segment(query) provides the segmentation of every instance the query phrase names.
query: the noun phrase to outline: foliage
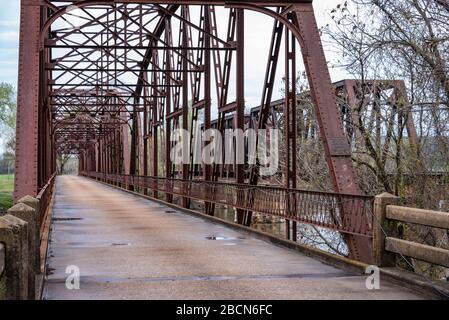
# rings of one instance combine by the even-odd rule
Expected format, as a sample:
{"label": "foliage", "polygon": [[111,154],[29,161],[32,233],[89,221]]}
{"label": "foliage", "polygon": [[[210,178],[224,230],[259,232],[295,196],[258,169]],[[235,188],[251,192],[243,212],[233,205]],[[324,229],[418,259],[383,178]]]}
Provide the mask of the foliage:
{"label": "foliage", "polygon": [[[359,101],[352,116],[351,125],[358,128],[361,134],[360,141],[355,144],[353,158],[356,164],[361,187],[367,193],[391,192],[404,198],[407,205],[411,206],[438,209],[439,201],[449,199],[448,184],[444,180],[448,174],[449,160],[449,7],[448,1],[410,0],[350,0],[331,11],[333,21],[322,30],[326,40],[326,44],[339,58],[332,62],[334,66],[343,68],[361,82],[358,93]],[[383,97],[384,102],[375,108],[367,106],[364,96],[377,97],[377,92],[365,92],[365,85],[370,79],[395,80],[404,80],[407,91],[403,94],[397,111],[393,108],[388,97]],[[409,240],[447,248],[449,243],[447,234],[438,230],[420,227],[405,228],[403,236]],[[418,140],[413,142],[405,128],[405,121],[398,116],[398,112],[403,112],[413,118]],[[412,260],[414,271],[440,278],[441,269],[430,266],[423,268],[422,263]],[[368,125],[374,121],[375,125]]]}
{"label": "foliage", "polygon": [[2,130],[14,131],[16,123],[16,104],[15,91],[12,85],[4,83],[0,83],[0,126]]}
{"label": "foliage", "polygon": [[14,185],[14,176],[12,175],[0,175],[0,211],[5,211],[12,206],[13,202],[13,198],[12,196]]}
{"label": "foliage", "polygon": [[[360,187],[365,194],[375,195],[386,191],[403,197],[409,206],[437,209],[440,199],[449,199],[448,188],[435,173],[446,175],[449,162],[449,77],[447,64],[449,59],[449,11],[444,2],[421,0],[352,0],[336,7],[331,13],[333,21],[322,30],[327,48],[338,58],[332,64],[344,69],[359,81],[355,89],[356,106],[343,94],[338,97],[339,106],[349,111],[350,117],[342,117],[344,129],[352,128],[352,134],[348,134],[353,146],[353,158]],[[298,110],[298,137],[297,146],[298,188],[332,190],[313,105],[310,96],[300,95]],[[307,242],[319,247],[328,247],[328,251],[342,253],[344,248],[338,238],[333,238],[329,235],[303,230]],[[402,88],[391,89],[386,86],[381,90],[370,84],[374,78],[389,81],[404,80],[407,91]],[[301,74],[297,81],[298,92],[307,93],[308,87],[305,75]],[[412,140],[407,125],[410,118],[416,129],[418,138]],[[281,136],[280,154],[286,155],[285,142]],[[282,115],[275,125],[282,130],[283,120]],[[283,172],[285,167],[285,155],[280,164]],[[282,184],[283,180],[278,178],[277,184]]]}
{"label": "foliage", "polygon": [[[374,116],[383,128],[381,138],[376,142],[375,131],[362,122],[368,120],[367,109],[362,98],[358,108],[361,126],[359,128],[363,135],[363,148],[357,145],[354,159],[358,165],[361,181],[368,179],[375,183],[365,184],[367,193],[373,187],[376,192],[383,190],[405,197],[410,197],[410,203],[425,207],[436,208],[439,200],[449,195],[438,189],[429,177],[435,172],[443,172],[449,165],[449,65],[449,9],[446,1],[408,0],[389,1],[385,0],[352,0],[336,7],[331,13],[333,22],[323,29],[327,45],[340,58],[333,62],[335,66],[343,67],[357,79],[361,79],[361,87],[368,79],[404,80],[407,88],[406,97],[402,104],[407,112],[413,116],[418,138],[417,145],[412,145],[405,130],[404,123],[398,120],[397,111],[393,110],[385,98],[386,103],[380,107]],[[426,195],[435,195],[434,198],[419,197],[423,189],[427,189]]]}
{"label": "foliage", "polygon": [[7,155],[15,154],[15,138],[16,116],[16,108],[17,110],[16,101],[15,90],[13,86],[9,84],[5,83],[0,83],[0,139],[4,142]]}

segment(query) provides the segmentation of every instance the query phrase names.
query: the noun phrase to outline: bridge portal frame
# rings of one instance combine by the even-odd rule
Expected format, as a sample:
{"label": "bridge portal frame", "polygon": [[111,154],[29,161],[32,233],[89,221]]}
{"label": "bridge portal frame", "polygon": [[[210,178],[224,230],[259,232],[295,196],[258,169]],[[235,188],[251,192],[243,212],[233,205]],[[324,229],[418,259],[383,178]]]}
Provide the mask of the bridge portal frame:
{"label": "bridge portal frame", "polygon": [[[237,127],[243,129],[244,123],[244,19],[244,10],[253,10],[273,17],[276,23],[272,38],[272,48],[267,65],[266,80],[258,126],[261,130],[266,124],[273,88],[273,82],[279,54],[279,28],[285,28],[285,35],[292,41],[286,41],[286,104],[289,111],[289,127],[285,135],[289,143],[289,163],[287,167],[285,188],[296,188],[295,146],[296,137],[295,110],[296,92],[293,78],[296,74],[296,43],[299,43],[315,106],[326,157],[335,193],[359,194],[351,158],[351,151],[340,120],[336,120],[338,109],[315,17],[311,0],[295,1],[225,1],[109,0],[71,1],[79,7],[112,4],[167,4],[166,11],[153,34],[168,39],[167,18],[185,6],[202,4],[206,9],[215,6],[225,6],[235,11],[235,44],[237,91],[235,103],[225,103],[226,83],[221,86],[220,116],[223,120],[228,112],[237,112]],[[56,159],[57,137],[53,130],[51,89],[54,84],[46,67],[51,62],[52,48],[46,45],[50,37],[51,26],[54,21],[68,12],[70,6],[62,7],[54,6],[59,1],[21,0],[18,97],[15,196],[16,200],[25,195],[36,196],[56,170]],[[182,126],[187,127],[186,117],[187,109],[188,73],[185,69],[182,73],[182,107],[178,110],[171,110],[170,99],[166,99],[166,115],[158,113],[157,107],[145,103],[144,108],[153,109],[152,130],[165,121],[169,133],[174,119],[183,119]],[[140,121],[135,114],[133,118],[134,127],[130,148],[129,169],[124,168],[134,175],[143,161],[146,165],[143,171],[148,173],[148,152],[144,153],[136,127]],[[347,240],[352,257],[367,262],[371,260],[370,240],[351,235]],[[133,95],[136,104],[151,93],[145,92],[149,86],[143,76],[149,66],[148,62],[155,53],[149,50],[148,59],[144,59]],[[211,69],[209,65],[204,71],[206,82],[204,103],[196,106],[205,110],[206,117],[205,126],[210,126],[210,104],[208,97],[210,90]],[[211,61],[211,50],[206,48],[213,42],[209,33],[205,38],[205,61]],[[251,216],[250,212],[238,211],[238,222],[248,224]],[[236,183],[244,183],[244,166],[237,166]],[[213,181],[217,177],[214,168],[207,168],[205,176],[206,181]],[[90,154],[88,162],[84,157],[82,163],[100,162],[97,155]],[[253,168],[250,183],[257,184],[257,168]],[[190,168],[183,166],[183,178],[188,178]],[[166,163],[166,176],[170,178],[171,164]],[[170,59],[166,58],[165,68],[170,70]],[[117,163],[127,158],[126,154],[116,159]],[[102,165],[110,170],[112,163],[107,162]],[[185,45],[178,48],[188,55]],[[123,125],[116,128],[123,133]],[[144,130],[149,134],[150,128],[145,126]],[[153,165],[157,155],[153,151]],[[127,146],[122,146],[122,152],[126,152]],[[168,139],[166,145],[168,155],[169,143]],[[188,23],[183,15],[185,27]],[[344,218],[351,221],[351,215]],[[158,171],[153,166],[153,174]]]}

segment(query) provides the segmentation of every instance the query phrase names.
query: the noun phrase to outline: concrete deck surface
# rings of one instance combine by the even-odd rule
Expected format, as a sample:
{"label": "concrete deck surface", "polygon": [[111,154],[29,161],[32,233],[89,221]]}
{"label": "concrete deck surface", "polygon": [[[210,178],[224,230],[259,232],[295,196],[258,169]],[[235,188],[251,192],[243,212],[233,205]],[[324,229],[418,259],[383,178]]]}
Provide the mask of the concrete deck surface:
{"label": "concrete deck surface", "polygon": [[[268,299],[273,300],[296,299],[420,299],[420,296],[388,282],[381,281],[381,290],[367,290],[365,286],[366,277],[349,273],[321,263],[294,251],[240,233],[227,227],[185,214],[168,207],[84,178],[73,176],[62,176],[57,178],[50,248],[48,262],[49,275],[45,285],[44,299]],[[81,279],[80,290],[67,290],[66,285],[66,268],[72,265],[79,267]],[[207,240],[211,236],[219,237],[219,240]]]}

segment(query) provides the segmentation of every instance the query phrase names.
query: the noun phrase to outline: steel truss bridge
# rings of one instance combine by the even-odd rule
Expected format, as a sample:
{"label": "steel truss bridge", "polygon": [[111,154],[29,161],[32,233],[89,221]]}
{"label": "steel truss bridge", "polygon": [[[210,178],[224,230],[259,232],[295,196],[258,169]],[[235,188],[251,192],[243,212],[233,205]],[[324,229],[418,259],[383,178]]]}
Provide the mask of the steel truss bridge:
{"label": "steel truss bridge", "polygon": [[[50,199],[58,154],[73,154],[78,156],[82,175],[172,203],[176,198],[181,199],[180,206],[190,209],[194,201],[203,203],[205,213],[213,216],[217,205],[224,205],[235,209],[237,223],[250,226],[253,212],[285,218],[288,224],[287,237],[296,241],[297,223],[310,224],[341,232],[346,240],[352,258],[367,262],[371,261],[372,211],[373,198],[360,195],[351,158],[350,137],[358,132],[346,126],[343,118],[351,115],[342,111],[337,99],[343,95],[354,103],[361,97],[354,92],[354,82],[341,84],[335,89],[332,85],[311,1],[239,1],[95,0],[73,1],[45,0],[21,0],[20,60],[19,66],[15,200],[27,195],[41,197],[45,207]],[[170,160],[172,131],[179,128],[188,130],[196,120],[206,130],[213,127],[222,130],[231,126],[236,129],[251,127],[258,130],[277,126],[272,120],[281,117],[286,148],[282,185],[271,186],[261,185],[257,165],[236,164],[232,169],[232,181],[222,181],[223,166],[203,164],[199,170],[188,163],[176,168]],[[306,95],[312,103],[318,125],[315,134],[321,138],[334,193],[297,190],[297,140],[302,124],[298,122],[300,95]],[[260,90],[260,106],[245,115],[246,80],[245,55],[266,55],[263,86]],[[245,16],[249,11],[272,18],[272,33],[259,36],[270,40],[269,52],[255,51],[247,46],[246,28],[259,28],[245,23]],[[296,79],[300,66],[304,67],[310,89],[306,92],[297,92]],[[404,89],[399,82],[387,85],[373,82],[369,86],[383,89],[394,88],[394,97]],[[273,104],[275,84],[283,81],[284,98]],[[280,73],[284,75],[283,80],[275,76]],[[408,128],[413,133],[412,120]]]}

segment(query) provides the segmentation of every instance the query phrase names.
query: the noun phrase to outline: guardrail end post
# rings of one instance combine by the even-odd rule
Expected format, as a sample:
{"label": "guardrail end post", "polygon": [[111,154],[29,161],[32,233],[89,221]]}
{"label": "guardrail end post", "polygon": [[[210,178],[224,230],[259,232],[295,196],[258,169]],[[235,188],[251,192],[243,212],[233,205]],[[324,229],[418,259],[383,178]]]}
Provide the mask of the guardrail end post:
{"label": "guardrail end post", "polygon": [[389,205],[395,205],[399,204],[399,197],[393,195],[388,193],[384,193],[375,197],[374,205],[373,234],[373,254],[374,262],[377,266],[382,267],[388,267],[395,266],[394,255],[390,254],[385,251],[385,239],[386,237],[385,232],[387,229],[385,224],[386,214],[386,207]]}
{"label": "guardrail end post", "polygon": [[6,253],[5,269],[6,283],[6,298],[9,300],[26,300],[29,298],[28,291],[28,269],[28,223],[16,217],[9,215],[4,216],[0,217],[0,241],[5,245]]}
{"label": "guardrail end post", "polygon": [[40,203],[39,200],[31,196],[28,195],[18,200],[17,203],[22,203],[27,205],[31,207],[36,210],[36,213],[39,214],[40,207]]}
{"label": "guardrail end post", "polygon": [[[32,248],[36,248],[35,266],[35,270],[36,274],[40,274],[40,228],[39,223],[41,218],[40,205],[40,201],[37,199],[31,196],[28,195],[18,200],[18,204],[22,203],[29,206],[35,210],[35,221],[30,222],[30,221],[26,220],[28,219],[20,218],[26,221],[30,224],[34,224],[35,222],[35,230],[33,234],[35,235],[36,243],[35,247]],[[33,228],[33,226],[30,227]]]}
{"label": "guardrail end post", "polygon": [[[29,286],[28,291],[28,296],[30,300],[34,300],[35,298],[36,275],[40,272],[40,268],[39,231],[39,218],[38,211],[34,208],[24,203],[19,203],[8,210],[8,214],[27,222],[28,226],[28,237],[27,235],[28,243],[28,274],[29,278],[28,283]],[[36,202],[30,200],[35,198],[31,198],[24,199],[36,206]],[[38,205],[40,202],[35,199]]]}

